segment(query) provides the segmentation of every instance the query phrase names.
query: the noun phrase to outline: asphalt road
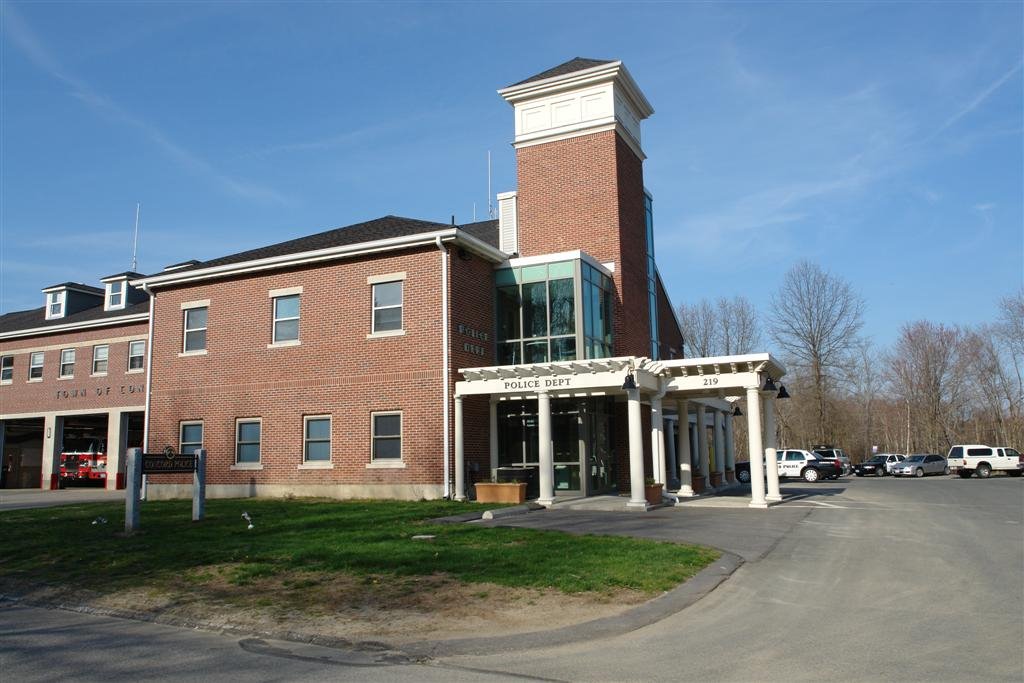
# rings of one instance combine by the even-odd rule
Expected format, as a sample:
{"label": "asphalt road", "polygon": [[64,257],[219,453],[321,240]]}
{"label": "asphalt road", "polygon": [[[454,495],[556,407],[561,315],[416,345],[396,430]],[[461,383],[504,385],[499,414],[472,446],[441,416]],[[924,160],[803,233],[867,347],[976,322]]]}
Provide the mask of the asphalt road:
{"label": "asphalt road", "polygon": [[516,519],[516,525],[564,526],[582,532],[592,525],[607,533],[630,533],[660,537],[699,537],[713,532],[715,515],[729,526],[720,536],[722,547],[743,556],[747,562],[713,592],[679,613],[619,636],[545,648],[491,654],[448,656],[420,664],[392,651],[349,651],[223,635],[65,612],[7,605],[0,607],[0,676],[6,681],[98,680],[394,681],[545,680],[615,681],[706,680],[743,681],[837,680],[1021,681],[1024,673],[1024,479],[994,478],[987,481],[937,477],[905,480],[849,478],[815,487],[784,483],[784,493],[810,492],[771,510],[671,508],[644,515],[549,511]]}

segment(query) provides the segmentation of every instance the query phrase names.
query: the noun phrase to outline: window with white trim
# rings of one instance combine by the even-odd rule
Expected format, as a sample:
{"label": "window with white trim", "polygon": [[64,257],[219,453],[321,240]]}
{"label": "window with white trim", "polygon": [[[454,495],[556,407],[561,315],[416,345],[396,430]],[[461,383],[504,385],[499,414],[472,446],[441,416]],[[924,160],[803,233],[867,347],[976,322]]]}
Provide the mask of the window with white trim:
{"label": "window with white trim", "polygon": [[109,345],[97,345],[93,347],[92,375],[104,375],[108,372],[109,349]]}
{"label": "window with white trim", "polygon": [[397,331],[402,331],[403,303],[403,281],[398,281],[376,283],[372,285],[372,307],[373,311],[372,328],[373,333]]}
{"label": "window with white trim", "polygon": [[203,439],[204,423],[201,421],[183,421],[179,423],[179,453],[186,454],[192,454],[195,450],[203,447]]}
{"label": "window with white trim", "polygon": [[73,377],[74,373],[76,350],[74,349],[65,349],[61,351],[59,371],[59,378],[68,378]]}
{"label": "window with white trim", "polygon": [[260,464],[261,454],[261,419],[238,419],[236,423],[236,464]]}
{"label": "window with white trim", "polygon": [[44,352],[39,352],[31,352],[30,357],[28,376],[28,380],[37,380],[43,377]]}
{"label": "window with white trim", "polygon": [[185,353],[202,351],[206,350],[208,308],[204,306],[185,309],[183,313],[183,328],[184,332],[183,349]]}
{"label": "window with white trim", "polygon": [[300,295],[293,295],[273,297],[273,322],[272,343],[277,344],[287,342],[294,342],[299,340],[300,300]]}
{"label": "window with white trim", "polygon": [[372,460],[396,461],[401,459],[401,424],[402,416],[401,412],[380,412],[371,414],[372,432]]}
{"label": "window with white trim", "polygon": [[54,319],[64,317],[66,295],[66,291],[56,291],[47,293],[46,319]]}
{"label": "window with white trim", "polygon": [[1,357],[0,358],[0,382],[5,383],[11,383],[13,380],[13,373],[14,357],[11,355],[6,355]]}
{"label": "window with white trim", "polygon": [[106,310],[110,310],[121,309],[125,307],[125,280],[119,280],[117,281],[106,283],[107,296],[106,301]]}
{"label": "window with white trim", "polygon": [[144,370],[145,340],[137,340],[129,342],[129,347],[127,371],[130,372]]}
{"label": "window with white trim", "polygon": [[305,416],[304,421],[304,462],[329,462],[331,458],[331,416]]}

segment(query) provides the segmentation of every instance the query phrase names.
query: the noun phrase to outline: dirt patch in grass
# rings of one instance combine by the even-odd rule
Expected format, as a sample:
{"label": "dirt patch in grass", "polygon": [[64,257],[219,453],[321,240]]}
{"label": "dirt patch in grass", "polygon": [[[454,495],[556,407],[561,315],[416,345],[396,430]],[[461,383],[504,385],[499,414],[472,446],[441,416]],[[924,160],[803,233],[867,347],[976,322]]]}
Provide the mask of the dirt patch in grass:
{"label": "dirt patch in grass", "polygon": [[7,589],[32,601],[53,604],[68,604],[117,613],[134,613],[148,619],[175,623],[190,622],[214,628],[231,628],[260,633],[290,632],[355,640],[381,640],[396,644],[424,640],[496,636],[562,627],[618,614],[652,597],[644,592],[625,589],[569,594],[553,589],[516,588],[487,583],[464,583],[443,575],[408,577],[371,576],[357,577],[335,573],[283,571],[267,577],[243,565],[208,566],[157,588],[128,589],[109,594],[5,581]]}

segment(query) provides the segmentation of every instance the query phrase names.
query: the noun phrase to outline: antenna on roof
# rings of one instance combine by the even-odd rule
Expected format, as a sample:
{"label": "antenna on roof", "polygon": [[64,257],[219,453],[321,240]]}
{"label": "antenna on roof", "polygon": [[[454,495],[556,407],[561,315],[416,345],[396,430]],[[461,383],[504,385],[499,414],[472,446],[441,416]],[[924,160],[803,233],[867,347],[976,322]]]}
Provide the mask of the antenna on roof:
{"label": "antenna on roof", "polygon": [[134,231],[133,248],[131,269],[132,273],[137,271],[137,249],[138,239],[139,223],[141,204],[137,201]]}
{"label": "antenna on roof", "polygon": [[472,213],[473,217],[473,223],[477,222],[477,213],[476,208],[477,210],[476,202],[473,202],[473,209]]}
{"label": "antenna on roof", "polygon": [[491,170],[491,151],[488,149],[487,156],[487,182],[488,218],[493,220],[495,216],[492,201],[492,191],[491,187],[492,183]]}

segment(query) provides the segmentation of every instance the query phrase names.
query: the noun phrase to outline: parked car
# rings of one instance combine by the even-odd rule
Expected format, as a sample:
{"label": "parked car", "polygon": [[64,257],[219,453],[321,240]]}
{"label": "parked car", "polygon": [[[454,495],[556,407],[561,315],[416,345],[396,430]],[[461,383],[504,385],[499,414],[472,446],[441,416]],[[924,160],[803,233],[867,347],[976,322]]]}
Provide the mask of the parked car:
{"label": "parked car", "polygon": [[888,473],[886,465],[886,456],[883,454],[873,456],[873,457],[863,462],[853,465],[854,474],[859,477],[864,476],[884,476]]}
{"label": "parked car", "polygon": [[815,454],[805,450],[793,449],[779,449],[777,453],[778,468],[780,477],[795,478],[802,478],[808,482],[815,482],[823,478],[837,478],[842,470],[832,461],[823,459]]}
{"label": "parked car", "polygon": [[1020,476],[1024,468],[1024,457],[1016,449],[1004,447],[992,447],[981,445],[956,445],[951,448],[948,455],[948,463],[950,471],[955,472],[962,478],[969,478],[976,472],[980,478],[988,478],[993,471],[1004,471],[1011,476]]}
{"label": "parked car", "polygon": [[844,466],[842,461],[839,457],[825,453],[814,452],[819,460],[833,464],[837,472],[833,475],[831,475],[827,478],[836,479],[841,475],[844,474]]}
{"label": "parked car", "polygon": [[751,482],[750,465],[749,461],[741,461],[734,464],[734,469],[735,475],[738,481],[745,484]]}
{"label": "parked car", "polygon": [[910,456],[903,461],[893,467],[892,473],[897,476],[909,476],[922,477],[929,474],[949,474],[950,470],[945,457],[935,454],[916,454]]}
{"label": "parked car", "polygon": [[857,464],[853,466],[854,472],[857,476],[884,476],[892,473],[891,468],[898,463],[904,460],[905,456],[900,454],[882,453],[873,456],[869,459]]}
{"label": "parked car", "polygon": [[825,444],[825,445],[814,445],[811,450],[818,455],[826,458],[833,457],[839,462],[842,475],[848,475],[852,470],[852,466],[851,461],[843,450],[832,445]]}
{"label": "parked car", "polygon": [[886,472],[892,475],[894,467],[905,460],[906,456],[903,454],[884,454],[886,457]]}

